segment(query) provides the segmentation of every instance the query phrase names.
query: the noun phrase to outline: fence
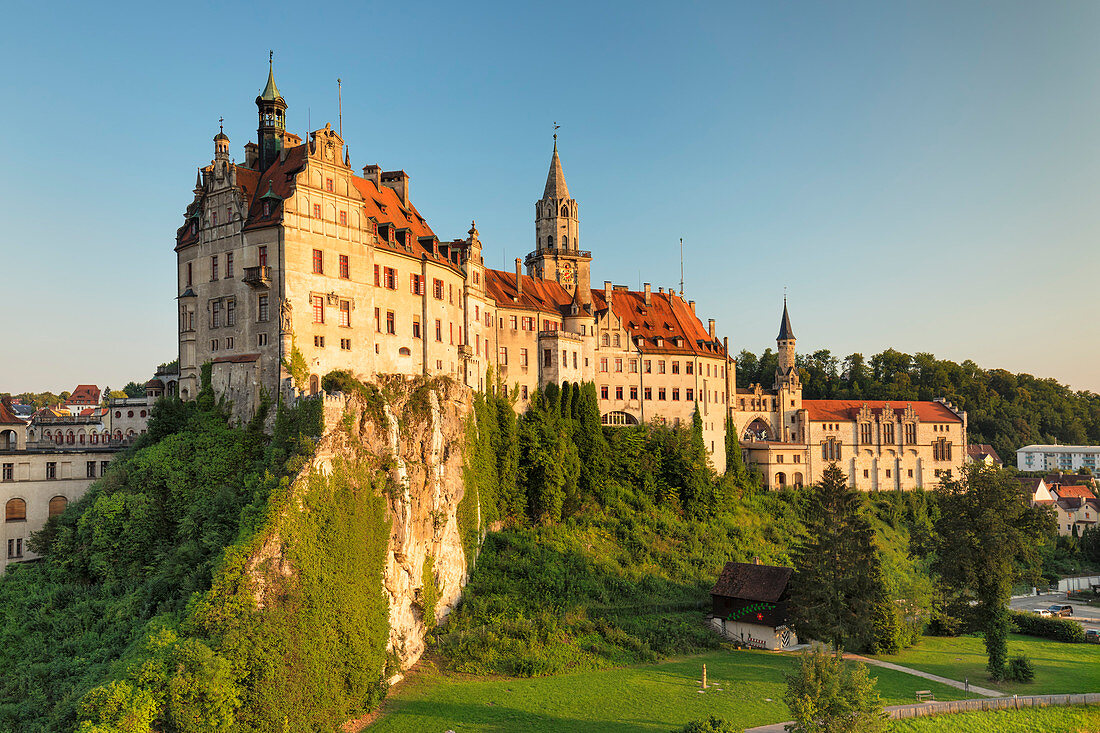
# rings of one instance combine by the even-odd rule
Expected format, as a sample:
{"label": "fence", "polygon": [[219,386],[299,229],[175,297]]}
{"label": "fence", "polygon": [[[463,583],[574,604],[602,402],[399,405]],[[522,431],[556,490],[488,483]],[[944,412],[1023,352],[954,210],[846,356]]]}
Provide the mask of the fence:
{"label": "fence", "polygon": [[1015,710],[1031,707],[1100,704],[1100,693],[1083,693],[1079,694],[1017,696],[1001,698],[992,698],[918,703],[910,705],[893,706],[886,712],[891,719],[903,719],[945,714],[982,711],[1007,710]]}

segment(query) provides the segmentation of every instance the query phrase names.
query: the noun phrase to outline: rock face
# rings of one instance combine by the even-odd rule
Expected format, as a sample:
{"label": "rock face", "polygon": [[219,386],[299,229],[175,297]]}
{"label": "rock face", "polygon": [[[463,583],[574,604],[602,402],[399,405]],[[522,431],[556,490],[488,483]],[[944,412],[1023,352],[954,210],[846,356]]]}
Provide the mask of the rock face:
{"label": "rock face", "polygon": [[[390,636],[389,648],[398,658],[402,671],[417,661],[425,649],[424,635],[453,609],[468,578],[468,564],[459,530],[457,509],[464,496],[463,455],[466,422],[472,411],[471,390],[448,379],[407,378],[398,376],[381,378],[376,385],[368,385],[366,395],[324,396],[325,431],[314,455],[313,470],[329,472],[332,459],[358,452],[378,457],[380,470],[388,472],[388,514],[391,521],[391,533],[381,582],[389,603]],[[435,597],[434,618],[426,621],[424,607]],[[435,592],[424,586],[434,578]],[[431,562],[432,573],[424,573],[427,562]]]}

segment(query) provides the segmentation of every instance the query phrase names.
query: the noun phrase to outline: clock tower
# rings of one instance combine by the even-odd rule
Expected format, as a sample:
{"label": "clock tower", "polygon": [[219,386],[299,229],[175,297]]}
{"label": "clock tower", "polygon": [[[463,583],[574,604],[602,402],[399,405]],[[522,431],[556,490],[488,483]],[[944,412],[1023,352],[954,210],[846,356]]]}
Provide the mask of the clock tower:
{"label": "clock tower", "polygon": [[574,301],[591,309],[590,272],[591,252],[579,250],[579,223],[577,202],[569,194],[557,148],[555,135],[553,154],[543,196],[536,204],[536,248],[525,259],[528,275],[556,281],[574,297]]}

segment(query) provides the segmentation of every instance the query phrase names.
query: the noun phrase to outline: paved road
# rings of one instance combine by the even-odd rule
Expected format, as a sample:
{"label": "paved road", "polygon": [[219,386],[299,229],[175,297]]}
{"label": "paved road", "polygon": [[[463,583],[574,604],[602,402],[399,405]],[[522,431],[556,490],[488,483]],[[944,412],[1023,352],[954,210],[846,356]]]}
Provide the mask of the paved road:
{"label": "paved road", "polygon": [[[1055,593],[1047,593],[1037,596],[1026,596],[1011,599],[1009,604],[1011,609],[1023,611],[1031,611],[1048,608],[1051,604],[1067,603],[1067,594],[1063,592]],[[1073,607],[1073,615],[1071,619],[1079,622],[1086,628],[1093,628],[1100,629],[1100,608],[1077,603],[1070,603]]]}

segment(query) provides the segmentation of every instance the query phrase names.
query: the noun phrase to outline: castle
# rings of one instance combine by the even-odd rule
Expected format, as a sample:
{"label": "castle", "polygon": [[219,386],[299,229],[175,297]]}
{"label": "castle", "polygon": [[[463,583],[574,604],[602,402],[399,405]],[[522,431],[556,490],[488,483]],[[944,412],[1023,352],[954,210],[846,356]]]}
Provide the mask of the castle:
{"label": "castle", "polygon": [[734,361],[712,318],[704,325],[693,302],[673,290],[590,284],[592,252],[581,248],[578,202],[570,195],[555,141],[543,195],[535,204],[535,248],[509,272],[486,268],[476,224],[463,239],[441,241],[411,201],[409,175],[370,164],[355,172],[343,137],[328,124],[303,140],[286,128],[286,105],[270,67],[267,82],[258,97],[258,142],[245,144],[245,163],[231,162],[229,138],[221,131],[214,138],[214,160],[199,169],[193,196],[176,237],[178,272],[180,395],[184,400],[197,394],[200,366],[210,361],[215,389],[247,414],[266,395],[294,391],[288,364],[304,362],[309,377],[303,391],[317,393],[324,374],[340,368],[367,380],[378,374],[445,375],[482,390],[489,371],[518,393],[521,411],[534,390],[553,381],[594,382],[599,393],[602,421],[609,426],[647,422],[689,423],[698,404],[705,444],[715,469],[725,471],[726,417],[737,430],[746,459],[760,467],[768,486],[800,485],[817,480],[827,463],[837,460],[856,486],[866,489],[927,487],[941,471],[959,467],[966,454],[965,416],[944,403],[843,403],[802,400],[790,320],[785,307],[779,336],[780,362],[773,388],[736,389]]}

